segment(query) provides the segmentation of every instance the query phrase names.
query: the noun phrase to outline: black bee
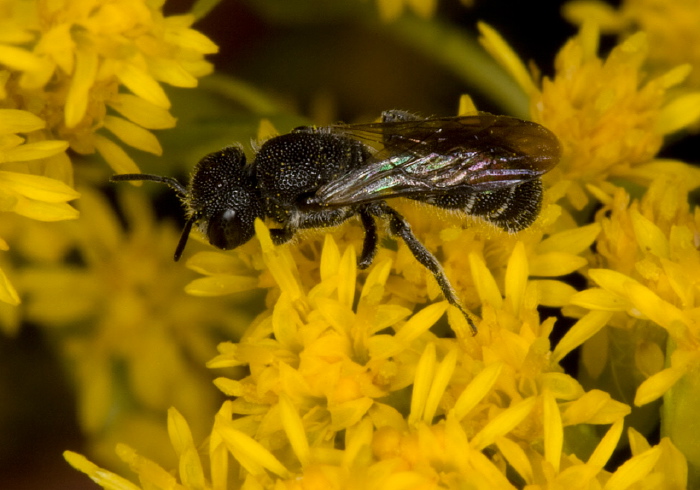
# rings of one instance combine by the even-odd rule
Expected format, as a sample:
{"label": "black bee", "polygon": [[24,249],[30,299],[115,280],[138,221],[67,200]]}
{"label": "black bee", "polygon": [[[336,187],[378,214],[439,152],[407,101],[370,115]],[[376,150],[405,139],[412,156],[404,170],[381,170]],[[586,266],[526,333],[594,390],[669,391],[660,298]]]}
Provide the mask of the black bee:
{"label": "black bee", "polygon": [[483,113],[464,117],[421,118],[402,111],[385,111],[381,123],[337,125],[322,128],[302,127],[267,141],[259,148],[253,162],[248,165],[243,151],[239,146],[232,146],[204,157],[195,168],[188,188],[170,177],[141,174],[114,175],[112,181],[148,180],[165,183],[177,192],[186,209],[187,220],[175,253],[175,260],[180,259],[192,226],[196,224],[212,245],[224,250],[233,249],[249,241],[254,236],[254,219],[267,217],[281,226],[270,230],[275,244],[287,243],[299,229],[331,227],[357,215],[366,231],[358,265],[362,270],[372,263],[378,244],[376,218],[387,221],[391,234],[402,239],[418,261],[432,273],[449,303],[460,309],[476,334],[476,328],[457,297],[439,262],[419,241],[402,215],[387,204],[386,199],[400,196],[478,217],[512,233],[529,226],[537,218],[542,202],[541,176],[559,161],[560,147],[557,138],[543,126],[514,118]]}

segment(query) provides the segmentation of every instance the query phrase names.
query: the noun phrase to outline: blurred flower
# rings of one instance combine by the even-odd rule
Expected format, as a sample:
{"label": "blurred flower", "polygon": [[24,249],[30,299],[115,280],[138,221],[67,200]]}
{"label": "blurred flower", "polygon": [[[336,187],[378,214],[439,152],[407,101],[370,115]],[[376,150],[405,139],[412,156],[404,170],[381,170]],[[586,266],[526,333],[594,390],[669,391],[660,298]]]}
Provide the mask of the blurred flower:
{"label": "blurred flower", "polygon": [[437,0],[376,0],[380,18],[386,22],[394,21],[403,14],[405,9],[409,9],[415,14],[424,18],[429,18],[434,15],[437,4]]}
{"label": "blurred flower", "polygon": [[149,204],[140,193],[127,187],[119,195],[128,228],[126,232],[109,204],[94,191],[84,190],[80,202],[81,218],[62,231],[72,236],[75,248],[66,250],[75,260],[39,262],[17,271],[18,280],[27,297],[24,307],[25,318],[43,326],[62,351],[77,389],[79,424],[105,456],[113,457],[110,439],[118,438],[140,448],[151,447],[157,434],[165,441],[160,415],[171,406],[176,405],[195,421],[205,422],[214,414],[217,397],[204,366],[219,339],[236,337],[250,319],[239,312],[234,301],[225,303],[215,298],[203,299],[186,295],[183,290],[189,278],[185,269],[171,266],[173,247],[177,240],[177,233],[170,224],[157,225]]}
{"label": "blurred flower", "polygon": [[[659,74],[686,63],[694,66],[686,82],[689,87],[700,88],[700,54],[695,47],[700,41],[700,3],[692,1],[642,0],[626,0],[615,6],[598,0],[576,0],[566,4],[563,9],[564,16],[573,23],[582,24],[587,21],[592,21],[599,25],[606,33],[614,32],[626,37],[637,31],[644,31],[649,39],[649,50],[646,65],[653,73]],[[695,104],[700,104],[700,100],[696,95]]]}
{"label": "blurred flower", "polygon": [[[34,139],[36,132],[44,128],[46,124],[41,119],[26,111],[11,109],[0,109],[0,211],[4,213],[13,213],[28,218],[43,221],[55,221],[77,218],[77,211],[66,202],[78,198],[79,194],[63,182],[41,175],[37,175],[32,171],[36,165],[49,164],[62,156],[68,145],[65,141]],[[2,269],[0,269],[0,301],[13,305],[19,304],[20,300],[19,295]],[[17,323],[13,322],[1,322],[7,334],[16,331]],[[0,250],[6,251],[10,248],[5,240],[0,238]],[[22,137],[18,133],[32,135],[32,140]]]}

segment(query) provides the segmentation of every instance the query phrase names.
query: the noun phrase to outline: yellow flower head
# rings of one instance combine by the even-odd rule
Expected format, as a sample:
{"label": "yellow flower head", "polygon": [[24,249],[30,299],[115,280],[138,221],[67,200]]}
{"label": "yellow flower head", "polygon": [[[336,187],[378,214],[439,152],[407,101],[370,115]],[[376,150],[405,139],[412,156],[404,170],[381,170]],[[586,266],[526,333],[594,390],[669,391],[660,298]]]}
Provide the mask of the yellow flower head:
{"label": "yellow flower head", "polygon": [[[141,0],[119,0],[115,2],[100,0],[65,0],[54,2],[2,0],[3,19],[0,40],[0,63],[6,67],[0,73],[1,86],[0,103],[3,107],[27,109],[46,122],[45,133],[68,141],[73,150],[80,153],[92,153],[96,150],[103,155],[115,171],[121,173],[138,171],[135,164],[111,139],[95,132],[103,127],[127,145],[156,154],[162,152],[159,143],[149,130],[173,127],[174,119],[168,112],[170,103],[159,83],[164,82],[179,87],[194,87],[198,78],[210,72],[212,67],[201,58],[205,54],[216,52],[216,46],[203,35],[189,27],[195,19],[190,15],[163,17],[160,2],[152,3]],[[116,114],[108,114],[109,108]],[[122,86],[132,93],[121,90]]]}
{"label": "yellow flower head", "polygon": [[566,43],[555,58],[555,74],[550,78],[545,77],[540,84],[530,76],[522,63],[494,30],[482,24],[482,43],[512,74],[529,96],[532,118],[554,132],[562,142],[563,154],[561,164],[545,178],[554,181],[563,178],[574,181],[567,194],[574,207],[581,208],[588,201],[580,184],[599,182],[611,177],[639,178],[643,173],[638,168],[652,163],[663,142],[664,136],[688,126],[700,117],[700,106],[690,103],[693,93],[671,101],[667,90],[683,81],[690,68],[686,65],[676,67],[661,75],[651,78],[645,73],[644,64],[648,57],[649,41],[644,32],[635,34],[613,49],[606,59],[597,56],[599,34],[593,23],[583,25],[578,35]]}
{"label": "yellow flower head", "polygon": [[[251,374],[240,380],[219,377],[216,384],[228,395],[237,397],[226,405],[236,419],[222,418],[217,423],[226,447],[248,472],[261,465],[285,478],[288,472],[314,473],[307,463],[319,459],[321,449],[330,450],[341,431],[363,437],[372,447],[378,466],[385,458],[414,473],[417,482],[424,478],[465,479],[486,479],[490,485],[507,482],[494,464],[479,451],[495,444],[509,459],[526,458],[529,469],[522,467],[523,476],[534,478],[541,471],[532,469],[548,461],[558,467],[566,426],[585,423],[606,424],[620,420],[629,409],[601,392],[585,393],[574,379],[561,373],[556,363],[565,353],[556,354],[555,363],[550,362],[548,336],[554,323],[552,319],[540,324],[537,308],[540,290],[557,290],[546,281],[528,281],[531,267],[546,275],[562,264],[567,253],[561,251],[547,258],[548,251],[584,240],[584,232],[577,237],[557,234],[529,264],[524,244],[518,241],[508,257],[503,276],[505,295],[479,254],[469,254],[477,292],[483,302],[481,332],[476,338],[471,335],[462,317],[455,309],[447,312],[457,338],[442,338],[433,333],[446,309],[445,302],[433,304],[412,315],[392,297],[389,282],[392,259],[382,258],[370,269],[358,296],[356,289],[356,258],[351,245],[342,254],[331,235],[326,236],[319,260],[319,278],[311,289],[302,279],[305,262],[292,257],[295,246],[273,246],[267,230],[259,223],[257,229],[266,265],[280,292],[268,297],[274,301],[270,313],[262,314],[239,342],[221,344],[220,355],[208,364],[214,368],[247,366]],[[523,453],[519,447],[539,438],[545,440],[545,454],[533,449]],[[581,321],[589,329],[603,326],[605,318]],[[226,282],[212,274],[199,288]],[[437,467],[451,468],[448,476],[437,476]],[[569,248],[569,265],[580,266]],[[387,467],[386,482],[398,477]],[[247,460],[253,454],[259,454],[258,464]],[[447,427],[435,420],[447,416]],[[352,460],[350,448],[341,460]],[[362,470],[361,475],[372,475],[371,467]]]}
{"label": "yellow flower head", "polygon": [[[697,251],[700,220],[698,210],[690,211],[687,201],[687,187],[696,185],[695,180],[686,178],[670,180],[659,178],[652,183],[647,192],[640,200],[630,202],[630,197],[623,189],[611,187],[612,196],[596,216],[603,230],[596,243],[600,258],[599,268],[592,269],[588,272],[596,287],[575,294],[570,300],[573,305],[600,312],[616,313],[609,324],[633,332],[639,330],[635,336],[635,368],[646,381],[639,387],[635,403],[641,405],[659,398],[684,374],[694,371],[700,364],[700,318],[697,313],[700,299],[700,256]],[[647,330],[649,322],[663,328],[673,340],[676,349],[669,361],[673,367],[663,370],[664,362],[662,339]],[[610,362],[607,349],[600,349],[587,361],[590,372],[600,372],[597,366]]]}
{"label": "yellow flower head", "polygon": [[[316,351],[317,338],[300,336],[305,333],[330,337],[352,334],[361,342],[359,325],[346,332],[334,326],[342,320],[319,320],[317,329],[303,324],[284,344],[266,330],[258,329],[239,345],[222,345],[222,355],[211,363],[218,367],[243,363],[250,365],[252,385],[219,379],[219,386],[238,393],[238,399],[225,402],[216,418],[209,440],[208,469],[198,455],[189,429],[182,416],[172,409],[169,416],[169,434],[180,459],[179,481],[187,488],[196,488],[209,478],[214,488],[228,488],[232,477],[272,489],[278,483],[295,481],[324,488],[391,487],[406,481],[422,484],[435,481],[449,488],[464,481],[476,481],[476,488],[511,488],[505,473],[506,461],[531,485],[568,480],[574,470],[586,482],[609,478],[602,468],[611,454],[622,431],[622,419],[628,408],[596,390],[586,394],[572,378],[550,369],[543,338],[531,334],[524,338],[504,330],[495,322],[490,325],[498,333],[482,346],[464,344],[467,339],[439,340],[426,331],[426,319],[415,316],[397,329],[395,336],[377,334],[365,340],[370,349],[369,360],[362,360],[350,345],[343,352],[331,349]],[[384,378],[399,382],[391,405],[365,399],[372,384],[358,383],[360,373],[390,354],[407,370],[385,370]],[[567,438],[562,428],[584,423],[613,425],[586,464],[563,452],[565,447],[582,443],[582,434]],[[120,444],[116,451],[144,481],[160,488],[177,480],[129,448]],[[115,475],[100,471],[81,456],[66,452],[66,459],[105,487],[121,480]],[[298,308],[311,307],[310,318],[318,298],[299,297]],[[283,311],[277,322],[299,321],[299,312]],[[310,396],[321,380],[335,378],[337,386],[324,382],[325,389]],[[352,356],[359,363],[353,373],[342,368]],[[328,393],[347,392],[348,399],[330,400]],[[487,457],[480,451],[491,446],[498,456]],[[639,463],[649,472],[657,459]],[[281,273],[288,267],[281,263],[270,265]],[[344,429],[341,450],[337,449],[340,428]],[[412,383],[411,396],[400,387]],[[340,314],[324,308],[326,315]],[[402,408],[400,398],[410,398]],[[635,482],[641,475],[625,477]],[[340,288],[330,292],[337,299]],[[523,325],[524,334],[532,326]],[[352,375],[352,383],[342,376]]]}

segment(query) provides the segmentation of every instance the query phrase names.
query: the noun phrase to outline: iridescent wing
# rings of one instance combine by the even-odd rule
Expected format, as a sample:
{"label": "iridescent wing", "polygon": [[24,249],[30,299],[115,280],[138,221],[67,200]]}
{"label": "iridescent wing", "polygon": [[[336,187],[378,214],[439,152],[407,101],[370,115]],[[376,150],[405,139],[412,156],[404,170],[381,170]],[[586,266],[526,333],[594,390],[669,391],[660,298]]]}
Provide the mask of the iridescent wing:
{"label": "iridescent wing", "polygon": [[362,141],[375,151],[364,165],[321,187],[311,200],[323,206],[344,206],[400,196],[424,196],[445,194],[453,191],[468,192],[483,192],[513,186],[538,177],[552,168],[558,162],[561,152],[559,143],[555,135],[539,124],[510,117],[481,113],[471,116],[406,120],[368,124],[337,125],[326,128],[330,132]]}

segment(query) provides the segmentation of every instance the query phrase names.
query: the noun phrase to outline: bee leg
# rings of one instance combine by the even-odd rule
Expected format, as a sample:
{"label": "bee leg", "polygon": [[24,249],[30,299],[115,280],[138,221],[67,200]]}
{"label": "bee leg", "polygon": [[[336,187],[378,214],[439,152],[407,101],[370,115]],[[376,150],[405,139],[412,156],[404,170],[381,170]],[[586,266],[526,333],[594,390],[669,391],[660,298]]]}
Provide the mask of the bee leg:
{"label": "bee leg", "polygon": [[446,300],[452,305],[459,309],[467,321],[474,335],[478,332],[471,318],[457,297],[440,263],[425,247],[415,236],[412,232],[410,226],[403,216],[383,202],[379,202],[372,205],[371,212],[377,216],[385,216],[389,221],[389,225],[391,233],[401,238],[406,244],[416,259],[433,274]]}
{"label": "bee leg", "polygon": [[273,228],[269,230],[272,240],[275,245],[280,245],[285,243],[291,240],[294,234],[294,231],[288,228]]}
{"label": "bee leg", "polygon": [[376,254],[377,250],[378,238],[376,224],[374,218],[366,209],[363,208],[359,210],[359,214],[365,233],[362,252],[358,260],[358,269],[365,269],[371,265]]}

